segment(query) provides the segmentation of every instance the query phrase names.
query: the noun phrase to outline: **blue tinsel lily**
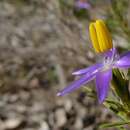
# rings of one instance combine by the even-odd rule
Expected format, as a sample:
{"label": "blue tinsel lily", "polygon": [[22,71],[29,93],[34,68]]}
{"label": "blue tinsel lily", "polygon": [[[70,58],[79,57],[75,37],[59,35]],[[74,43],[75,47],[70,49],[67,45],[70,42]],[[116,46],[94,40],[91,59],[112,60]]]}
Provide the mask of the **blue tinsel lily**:
{"label": "blue tinsel lily", "polygon": [[89,9],[91,7],[89,3],[90,2],[88,2],[85,0],[76,0],[75,5],[77,8],[82,9]]}
{"label": "blue tinsel lily", "polygon": [[113,49],[112,39],[108,30],[103,20],[98,20],[95,22],[90,24],[89,28],[90,32],[90,36],[92,41],[93,46],[96,52],[102,54],[103,58],[102,62],[100,63],[98,63],[87,68],[82,69],[72,73],[74,75],[78,75],[82,77],[72,83],[67,87],[62,90],[56,95],[61,96],[62,96],[75,90],[79,88],[83,85],[94,79],[95,79],[97,94],[99,102],[100,103],[102,103],[105,99],[108,93],[109,88],[111,79],[112,79],[112,69],[115,68],[129,68],[130,66],[130,52],[127,52],[121,55],[118,54],[116,49],[114,47]]}

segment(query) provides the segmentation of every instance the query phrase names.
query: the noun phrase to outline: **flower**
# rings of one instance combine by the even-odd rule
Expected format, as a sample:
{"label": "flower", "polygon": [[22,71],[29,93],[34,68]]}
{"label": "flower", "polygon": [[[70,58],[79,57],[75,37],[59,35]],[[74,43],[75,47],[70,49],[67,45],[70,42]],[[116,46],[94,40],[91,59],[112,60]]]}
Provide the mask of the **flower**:
{"label": "flower", "polygon": [[76,0],[75,5],[77,7],[81,9],[89,9],[90,8],[90,4],[85,0]]}
{"label": "flower", "polygon": [[101,63],[98,63],[91,66],[87,68],[82,69],[72,73],[72,75],[77,75],[81,76],[80,79],[77,80],[71,83],[70,85],[59,92],[57,94],[58,96],[62,96],[75,90],[86,84],[90,81],[94,79],[95,79],[96,87],[97,94],[99,103],[102,103],[105,99],[108,93],[109,88],[112,77],[112,69],[115,68],[129,68],[130,66],[130,51],[124,53],[120,55],[118,53],[116,49],[114,48],[113,47],[112,40],[109,32],[103,20],[96,20],[96,22],[95,23],[91,23],[89,27],[91,40],[94,48],[97,53],[101,53],[103,57],[103,59]]}

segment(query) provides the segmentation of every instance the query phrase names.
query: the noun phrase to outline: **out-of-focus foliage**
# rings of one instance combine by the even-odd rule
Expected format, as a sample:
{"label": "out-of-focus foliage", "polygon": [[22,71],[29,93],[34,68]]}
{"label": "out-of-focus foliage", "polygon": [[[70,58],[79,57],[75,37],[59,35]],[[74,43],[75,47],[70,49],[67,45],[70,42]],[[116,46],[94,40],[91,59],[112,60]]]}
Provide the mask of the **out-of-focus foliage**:
{"label": "out-of-focus foliage", "polygon": [[115,34],[123,36],[124,36],[124,34],[127,39],[129,43],[130,40],[129,36],[130,34],[130,26],[129,24],[130,20],[128,16],[129,10],[128,11],[129,7],[129,0],[112,0],[110,1],[111,7],[109,13],[107,15],[107,20],[109,25],[111,29]]}

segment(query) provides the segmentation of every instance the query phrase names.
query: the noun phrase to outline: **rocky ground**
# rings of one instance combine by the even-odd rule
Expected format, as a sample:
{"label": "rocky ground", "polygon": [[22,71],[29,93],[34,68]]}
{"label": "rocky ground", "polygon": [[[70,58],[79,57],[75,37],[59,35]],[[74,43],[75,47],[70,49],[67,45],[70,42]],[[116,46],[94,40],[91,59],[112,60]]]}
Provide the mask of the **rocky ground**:
{"label": "rocky ground", "polygon": [[[1,0],[0,3],[0,130],[99,130],[98,125],[105,121],[113,121],[112,113],[108,112],[103,106],[98,104],[96,100],[89,98],[80,90],[62,98],[56,96],[57,91],[65,87],[73,78],[70,73],[76,69],[81,68],[89,65],[94,62],[95,57],[90,47],[87,43],[89,43],[85,33],[82,31],[84,26],[73,14],[72,10],[63,9],[57,0]],[[87,20],[85,21],[87,25]]]}

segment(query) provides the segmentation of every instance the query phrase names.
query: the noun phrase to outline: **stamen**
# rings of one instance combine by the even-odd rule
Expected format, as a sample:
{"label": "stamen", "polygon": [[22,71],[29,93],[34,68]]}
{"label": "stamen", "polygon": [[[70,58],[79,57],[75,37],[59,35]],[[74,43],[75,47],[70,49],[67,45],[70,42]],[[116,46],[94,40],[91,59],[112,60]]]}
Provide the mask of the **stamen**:
{"label": "stamen", "polygon": [[95,23],[91,23],[89,27],[90,35],[92,42],[94,48],[96,52],[100,53],[105,52],[111,49],[112,49],[113,45],[112,43],[112,39],[110,34],[103,20],[96,20],[96,21]]}

